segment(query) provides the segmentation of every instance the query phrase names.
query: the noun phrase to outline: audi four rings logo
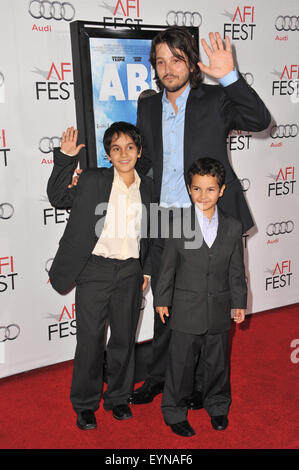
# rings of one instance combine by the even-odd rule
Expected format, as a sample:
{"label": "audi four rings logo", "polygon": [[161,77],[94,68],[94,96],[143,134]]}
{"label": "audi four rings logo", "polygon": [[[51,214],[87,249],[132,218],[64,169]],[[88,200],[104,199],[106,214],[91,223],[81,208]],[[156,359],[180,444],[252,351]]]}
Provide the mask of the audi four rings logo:
{"label": "audi four rings logo", "polygon": [[0,219],[6,220],[11,218],[13,216],[14,212],[14,208],[12,204],[8,203],[4,203],[0,204]]}
{"label": "audi four rings logo", "polygon": [[55,1],[51,2],[48,0],[30,0],[29,7],[28,11],[33,18],[38,19],[42,19],[49,20],[53,19],[59,21],[61,20],[70,21],[74,18],[75,14],[75,8],[71,3],[67,2],[63,2]]}
{"label": "audi four rings logo", "polygon": [[14,340],[18,337],[20,333],[20,329],[19,325],[15,324],[11,324],[7,326],[0,326],[0,342],[4,342],[8,340]]}
{"label": "audi four rings logo", "polygon": [[299,128],[297,124],[286,124],[288,125],[284,125],[272,126],[270,134],[273,139],[279,138],[283,138],[296,137],[298,134]]}
{"label": "audi four rings logo", "polygon": [[3,85],[4,81],[4,76],[2,72],[0,72],[0,87]]}
{"label": "audi four rings logo", "polygon": [[248,178],[244,178],[239,180],[241,184],[242,188],[243,191],[247,191],[250,187],[250,180]]}
{"label": "audi four rings logo", "polygon": [[172,10],[167,13],[166,20],[166,22],[168,26],[187,26],[200,27],[202,23],[202,17],[200,13],[199,12],[181,11],[174,11]]}
{"label": "audi four rings logo", "polygon": [[252,73],[241,73],[244,78],[246,81],[248,85],[252,86],[254,81],[254,77],[253,77]]}
{"label": "audi four rings logo", "polygon": [[279,235],[292,232],[294,228],[294,222],[290,220],[286,222],[284,222],[272,223],[267,226],[266,232],[268,236]]}
{"label": "audi four rings logo", "polygon": [[281,16],[281,15],[276,18],[275,25],[276,30],[281,31],[299,31],[299,16]]}
{"label": "audi four rings logo", "polygon": [[39,144],[39,150],[43,153],[50,153],[52,150],[53,152],[54,147],[60,147],[61,143],[61,138],[57,136],[53,136],[55,137],[44,137],[40,139]]}

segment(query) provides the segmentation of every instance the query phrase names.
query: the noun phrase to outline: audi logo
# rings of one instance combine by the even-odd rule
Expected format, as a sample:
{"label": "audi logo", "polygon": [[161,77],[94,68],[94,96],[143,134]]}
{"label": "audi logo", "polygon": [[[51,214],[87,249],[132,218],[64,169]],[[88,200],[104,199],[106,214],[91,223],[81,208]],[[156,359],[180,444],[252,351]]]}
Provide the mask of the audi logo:
{"label": "audi logo", "polygon": [[14,208],[12,204],[8,203],[4,203],[0,204],[0,219],[6,220],[11,218],[13,216],[14,212]]}
{"label": "audi logo", "polygon": [[4,83],[4,76],[2,72],[0,72],[0,88]]}
{"label": "audi logo", "polygon": [[49,20],[53,19],[59,21],[61,20],[70,21],[74,18],[75,14],[75,8],[71,3],[67,2],[63,2],[55,1],[51,2],[48,0],[30,0],[29,6],[28,10],[31,16],[36,19],[42,19]]}
{"label": "audi logo", "polygon": [[299,128],[297,124],[286,124],[288,125],[284,125],[272,126],[270,134],[273,139],[279,138],[283,138],[296,137],[298,134]]}
{"label": "audi logo", "polygon": [[299,31],[299,16],[281,16],[281,15],[276,18],[275,22],[275,26],[276,30],[281,31]]}
{"label": "audi logo", "polygon": [[40,139],[39,144],[39,150],[43,153],[49,153],[53,151],[54,147],[60,147],[61,145],[61,137],[55,136],[53,137],[44,137]]}
{"label": "audi logo", "polygon": [[51,258],[47,260],[45,264],[45,270],[48,274],[50,269],[54,258]]}
{"label": "audi logo", "polygon": [[14,340],[18,337],[20,333],[20,329],[19,325],[15,324],[11,324],[7,326],[0,326],[0,342],[4,342],[8,340]]}
{"label": "audi logo", "polygon": [[241,73],[241,74],[246,81],[249,86],[252,86],[254,81],[254,78],[252,73]]}
{"label": "audi logo", "polygon": [[281,235],[286,233],[290,233],[293,231],[294,227],[294,222],[290,220],[286,222],[284,222],[270,223],[267,227],[266,232],[268,236]]}
{"label": "audi logo", "polygon": [[166,20],[166,22],[168,26],[189,26],[200,27],[202,23],[202,17],[200,13],[199,12],[181,11],[174,11],[172,10],[167,13]]}
{"label": "audi logo", "polygon": [[250,180],[248,178],[244,178],[239,180],[241,184],[242,188],[242,189],[244,192],[248,190],[250,187]]}

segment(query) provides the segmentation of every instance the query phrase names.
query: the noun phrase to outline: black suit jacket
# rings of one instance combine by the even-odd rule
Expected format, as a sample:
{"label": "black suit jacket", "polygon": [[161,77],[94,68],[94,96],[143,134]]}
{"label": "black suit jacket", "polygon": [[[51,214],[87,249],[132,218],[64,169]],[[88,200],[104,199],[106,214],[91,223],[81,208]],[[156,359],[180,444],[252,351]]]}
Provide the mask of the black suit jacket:
{"label": "black suit jacket", "polygon": [[[227,213],[241,220],[244,232],[254,225],[250,212],[243,194],[241,185],[229,162],[227,151],[227,138],[229,131],[233,129],[253,131],[261,131],[268,127],[271,117],[263,102],[241,76],[236,82],[226,87],[202,84],[199,88],[190,91],[186,105],[185,116],[184,145],[184,160],[185,180],[187,184],[187,172],[194,160],[203,157],[209,157],[214,158],[222,162],[226,171],[226,183],[227,187],[224,195],[219,202],[220,207]],[[138,171],[144,174],[152,167],[157,201],[160,197],[163,167],[162,112],[162,92],[142,99],[138,105],[137,124],[142,134],[143,140],[143,153],[136,167]]]}
{"label": "black suit jacket", "polygon": [[[247,289],[243,256],[242,231],[241,223],[237,219],[226,215],[218,207],[219,224],[216,238],[210,250],[203,240],[202,247],[195,249],[186,248],[187,237],[165,239],[165,243],[156,293],[154,299],[154,306],[172,306],[170,318],[172,329],[193,334],[203,334],[207,332],[214,334],[229,330],[231,323],[230,308],[246,308],[247,300]],[[185,216],[190,209],[193,229],[201,233],[194,206],[184,211]]]}
{"label": "black suit jacket", "polygon": [[[94,168],[83,171],[79,179],[78,185],[70,189],[67,188],[78,162],[78,158],[66,156],[57,148],[54,152],[54,166],[48,182],[47,191],[50,203],[56,208],[71,208],[71,213],[63,235],[59,243],[59,247],[49,272],[50,283],[59,293],[64,293],[73,287],[78,276],[84,267],[97,242],[102,230],[107,211],[95,211],[100,203],[108,203],[114,176],[114,168]],[[141,176],[140,192],[143,205],[142,216],[147,218],[147,227],[149,227],[149,204],[154,201],[152,178]],[[140,261],[144,274],[151,274],[148,232],[140,241]]]}

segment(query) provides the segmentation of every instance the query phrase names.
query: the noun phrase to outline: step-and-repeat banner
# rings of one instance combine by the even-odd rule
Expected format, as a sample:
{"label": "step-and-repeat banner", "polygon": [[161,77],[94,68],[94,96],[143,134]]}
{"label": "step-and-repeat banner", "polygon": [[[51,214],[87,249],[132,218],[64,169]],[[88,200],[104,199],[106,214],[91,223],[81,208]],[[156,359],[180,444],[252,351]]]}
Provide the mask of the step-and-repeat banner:
{"label": "step-and-repeat banner", "polygon": [[[76,310],[73,291],[64,297],[56,293],[48,282],[48,272],[69,215],[69,211],[52,208],[46,196],[46,186],[52,167],[52,148],[59,145],[62,132],[67,126],[76,125],[71,47],[69,25],[76,20],[110,22],[129,25],[146,24],[195,26],[199,28],[199,37],[208,39],[209,31],[219,31],[222,36],[228,35],[232,41],[238,69],[264,100],[272,115],[272,123],[267,131],[257,134],[236,129],[229,135],[227,143],[232,164],[241,182],[256,224],[255,228],[243,237],[250,295],[248,313],[255,313],[268,309],[297,302],[299,298],[299,254],[297,245],[299,221],[299,202],[297,176],[299,108],[299,66],[298,62],[299,8],[297,0],[240,2],[229,0],[211,0],[207,2],[172,0],[71,0],[67,2],[32,0],[1,0],[0,11],[0,236],[0,377],[71,359],[74,354],[76,338]],[[137,340],[143,341],[152,338],[153,315],[151,290],[145,296],[141,314]],[[201,47],[202,61],[207,62],[204,51]]]}

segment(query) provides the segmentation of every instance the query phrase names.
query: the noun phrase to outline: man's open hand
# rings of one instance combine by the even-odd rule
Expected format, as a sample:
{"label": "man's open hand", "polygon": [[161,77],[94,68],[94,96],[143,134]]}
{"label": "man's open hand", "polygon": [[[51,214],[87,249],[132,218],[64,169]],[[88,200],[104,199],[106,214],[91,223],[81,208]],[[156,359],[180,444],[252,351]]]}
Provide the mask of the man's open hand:
{"label": "man's open hand", "polygon": [[202,45],[208,57],[209,61],[209,66],[204,65],[202,62],[198,62],[198,65],[202,72],[214,78],[218,79],[223,77],[229,73],[234,70],[234,63],[231,48],[230,41],[228,36],[225,37],[225,49],[223,43],[223,42],[218,32],[215,32],[215,37],[213,33],[209,33],[209,37],[211,45],[210,47],[204,39],[201,40]]}

